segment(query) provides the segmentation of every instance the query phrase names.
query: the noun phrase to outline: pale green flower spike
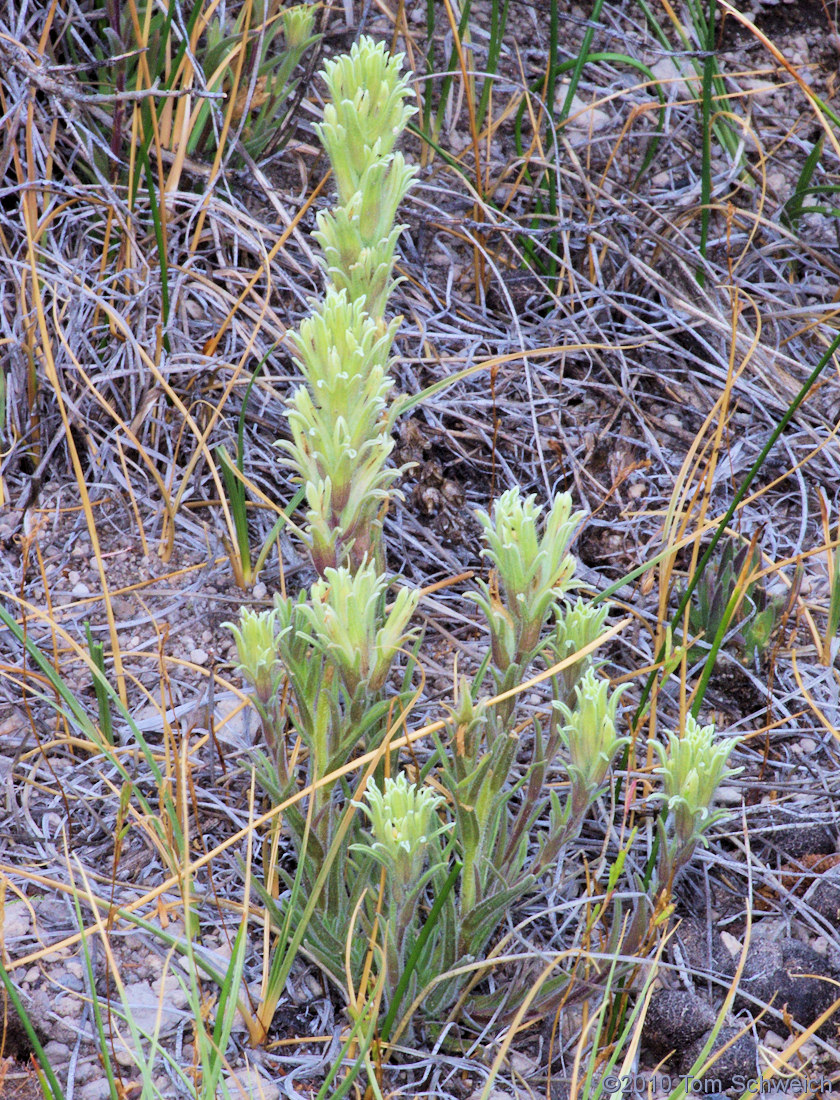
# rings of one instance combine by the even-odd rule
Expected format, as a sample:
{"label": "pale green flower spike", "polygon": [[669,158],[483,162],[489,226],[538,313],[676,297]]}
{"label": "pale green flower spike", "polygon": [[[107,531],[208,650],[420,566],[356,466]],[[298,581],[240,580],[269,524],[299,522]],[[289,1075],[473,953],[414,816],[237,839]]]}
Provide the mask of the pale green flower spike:
{"label": "pale green flower spike", "polygon": [[378,561],[381,520],[377,514],[396,493],[390,490],[391,483],[401,474],[402,469],[386,468],[385,463],[393,445],[389,439],[387,451],[373,450],[356,470],[347,495],[334,496],[330,478],[305,483],[305,491],[309,508],[306,514],[308,529],[305,536],[316,569],[321,574],[348,558],[354,569],[371,556]]}
{"label": "pale green flower spike", "polygon": [[[579,597],[573,605],[555,605],[556,624],[551,642],[551,648],[557,662],[571,656],[596,640],[603,630],[609,607],[607,603],[595,606]],[[574,690],[586,670],[592,666],[594,658],[590,655],[575,662],[559,674],[563,685],[564,702],[570,703],[574,696]]]}
{"label": "pale green flower spike", "polygon": [[281,16],[285,41],[287,47],[292,50],[302,49],[311,37],[317,10],[316,5],[303,3],[286,9],[281,12]]}
{"label": "pale green flower spike", "polygon": [[393,382],[387,375],[391,347],[398,325],[395,320],[384,332],[367,316],[362,303],[352,299],[344,292],[331,287],[327,291],[323,302],[312,302],[313,312],[300,325],[298,333],[291,333],[288,338],[295,355],[295,360],[324,413],[336,418],[340,416],[348,418],[359,414],[358,406],[362,405],[366,414],[372,406],[379,413],[385,409]]}
{"label": "pale green flower spike", "polygon": [[371,166],[366,175],[361,188],[350,196],[345,204],[327,212],[319,212],[316,219],[318,228],[313,234],[323,250],[326,274],[335,287],[346,290],[353,301],[362,300],[368,313],[377,321],[382,317],[388,298],[398,281],[392,278],[397,240],[405,225],[395,223],[397,208],[409,189],[415,170],[406,166],[402,155],[397,153],[387,162],[380,162]]}
{"label": "pale green flower spike", "polygon": [[688,858],[697,842],[710,827],[721,815],[712,813],[711,808],[715,793],[721,782],[743,770],[727,768],[727,761],[739,738],[723,738],[714,745],[715,731],[713,724],[701,727],[690,713],[686,718],[682,737],[669,731],[667,748],[654,740],[653,746],[661,762],[655,773],[661,776],[665,801],[673,827],[675,856],[678,863],[685,862],[680,855],[686,853]]}
{"label": "pale green flower spike", "polygon": [[484,611],[490,625],[494,662],[502,671],[528,656],[538,643],[541,631],[556,601],[562,596],[574,573],[575,560],[567,551],[572,535],[583,513],[572,513],[571,496],[562,493],[556,497],[546,518],[541,537],[537,530],[542,508],[536,505],[534,495],[522,500],[519,487],[506,491],[496,502],[492,518],[480,509],[476,514],[483,528],[486,547],[481,553],[490,559],[497,574],[500,600],[486,583],[479,582],[483,594],[470,596]]}
{"label": "pale green flower spike", "polygon": [[390,435],[394,415],[387,402],[393,384],[387,373],[390,349],[398,321],[383,329],[366,314],[363,300],[351,301],[344,290],[329,289],[324,300],[289,338],[308,386],[298,388],[292,396],[287,413],[292,439],[277,442],[305,486],[308,506],[307,540],[318,573],[341,564],[348,555],[354,567],[378,546],[379,511],[393,494],[392,486],[403,470],[386,467],[395,443]]}
{"label": "pale green flower spike", "polygon": [[366,191],[363,180],[369,167],[388,157],[397,139],[416,110],[404,103],[410,92],[407,76],[400,75],[404,54],[389,57],[384,43],[375,44],[369,37],[363,35],[347,54],[326,62],[322,71],[332,101],[325,106],[323,120],[315,129],[330,158],[335,176],[340,200],[345,205],[358,190]]}
{"label": "pale green flower spike", "polygon": [[277,651],[276,625],[277,609],[255,612],[246,608],[241,608],[239,625],[229,622],[222,624],[231,630],[236,645],[238,658],[237,670],[253,685],[260,702],[265,706],[271,701],[278,686],[282,673]]}
{"label": "pale green flower spike", "polygon": [[345,568],[327,569],[324,578],[311,586],[309,603],[301,605],[300,612],[309,627],[314,644],[323,651],[337,668],[351,698],[361,686],[367,693],[375,693],[383,687],[397,651],[413,638],[413,632],[406,629],[417,605],[419,592],[402,587],[386,617],[384,610],[384,600],[389,578],[379,574],[374,563],[368,561],[354,574]]}
{"label": "pale green flower spike", "polygon": [[618,752],[629,743],[629,738],[617,736],[616,714],[619,701],[627,686],[620,687],[610,695],[608,680],[596,676],[594,669],[589,667],[576,688],[577,704],[573,710],[560,701],[553,704],[561,713],[565,721],[562,736],[570,755],[568,769],[571,780],[573,814],[580,814],[594,798]]}
{"label": "pale green flower spike", "polygon": [[318,229],[313,235],[322,247],[327,277],[337,289],[345,289],[353,301],[362,301],[371,317],[380,322],[390,293],[396,284],[393,278],[396,243],[404,226],[395,223],[398,206],[410,188],[416,169],[407,165],[402,154],[392,149],[415,109],[403,103],[409,92],[408,79],[400,75],[402,55],[389,59],[384,43],[374,44],[371,39],[363,36],[348,54],[326,63],[323,74],[333,101],[325,106],[323,123],[315,127],[329,155],[337,184],[339,207],[317,215]]}
{"label": "pale green flower spike", "polygon": [[452,827],[451,823],[441,825],[436,812],[445,800],[429,787],[412,785],[402,772],[396,779],[384,778],[384,789],[380,790],[373,777],[368,780],[363,802],[354,802],[370,819],[372,842],[354,845],[353,849],[369,853],[388,870],[392,890],[396,887],[398,893],[406,892],[417,883],[423,871],[429,843]]}

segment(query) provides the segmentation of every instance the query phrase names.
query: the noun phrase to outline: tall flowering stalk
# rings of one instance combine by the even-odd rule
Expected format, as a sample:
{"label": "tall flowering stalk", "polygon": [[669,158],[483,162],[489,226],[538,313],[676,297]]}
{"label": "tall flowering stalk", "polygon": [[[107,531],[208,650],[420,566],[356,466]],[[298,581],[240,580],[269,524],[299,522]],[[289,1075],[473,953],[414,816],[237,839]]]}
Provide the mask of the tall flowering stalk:
{"label": "tall flowering stalk", "polygon": [[322,73],[330,95],[318,133],[330,158],[340,200],[334,210],[318,213],[316,239],[321,246],[328,284],[325,298],[289,339],[306,383],[293,394],[288,412],[291,440],[279,443],[287,462],[304,484],[308,506],[305,536],[318,573],[346,564],[355,571],[370,556],[382,570],[381,523],[400,471],[388,465],[394,444],[391,436],[395,415],[388,371],[390,350],[399,320],[387,325],[382,318],[392,286],[396,243],[403,226],[396,224],[397,208],[409,189],[415,172],[393,148],[414,110],[405,103],[409,90],[406,78],[400,75],[402,56],[389,57],[384,46],[364,36],[348,54],[327,62]]}
{"label": "tall flowering stalk", "polygon": [[554,607],[573,577],[576,562],[567,550],[582,513],[572,513],[571,497],[565,493],[556,497],[540,531],[541,510],[532,495],[522,500],[519,488],[504,493],[496,502],[492,517],[483,511],[477,512],[485,543],[482,555],[489,559],[493,570],[490,584],[479,582],[481,593],[470,596],[484,612],[489,625],[494,664],[502,672],[531,658],[540,640],[541,633]]}

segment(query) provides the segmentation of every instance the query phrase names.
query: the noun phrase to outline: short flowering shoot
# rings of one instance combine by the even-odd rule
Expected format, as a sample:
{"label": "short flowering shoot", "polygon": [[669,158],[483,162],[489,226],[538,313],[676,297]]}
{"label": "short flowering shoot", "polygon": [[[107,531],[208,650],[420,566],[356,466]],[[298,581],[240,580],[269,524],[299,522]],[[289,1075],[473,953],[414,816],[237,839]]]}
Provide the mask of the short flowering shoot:
{"label": "short flowering shoot", "polygon": [[[430,881],[445,870],[443,838],[453,824],[440,821],[439,812],[444,803],[443,798],[429,787],[410,783],[404,773],[395,778],[385,777],[381,790],[372,776],[368,781],[363,801],[354,803],[369,819],[370,830],[350,850],[359,856],[368,857],[385,869],[385,895],[382,912],[384,928],[385,979],[384,1006],[390,1007],[406,967],[408,956],[420,933],[419,902]],[[413,1000],[418,984],[416,970],[405,997]]]}
{"label": "short flowering shoot", "polygon": [[404,773],[394,779],[386,777],[381,791],[372,776],[368,781],[363,802],[355,803],[369,818],[371,839],[354,847],[369,854],[387,869],[389,887],[399,896],[405,896],[417,884],[424,870],[431,841],[449,830],[452,824],[441,824],[436,812],[445,800],[429,787],[410,784]]}
{"label": "short flowering shoot", "polygon": [[314,643],[336,667],[350,696],[354,697],[360,688],[371,696],[384,686],[397,652],[412,639],[414,633],[407,629],[419,598],[420,593],[401,587],[390,611],[386,613],[384,605],[388,579],[378,573],[374,564],[369,562],[354,574],[345,568],[326,570],[325,578],[312,586],[308,603],[302,605],[302,613]]}
{"label": "short flowering shoot", "polygon": [[242,608],[238,625],[230,622],[222,624],[230,629],[234,637],[238,658],[237,669],[254,689],[253,701],[261,719],[265,741],[282,776],[286,773],[285,769],[282,747],[279,743],[280,731],[277,710],[277,693],[283,671],[278,654],[278,627],[276,610],[256,612],[247,608]]}
{"label": "short flowering shoot", "polygon": [[314,4],[302,3],[285,9],[280,13],[285,41],[288,48],[294,50],[300,50],[306,47],[311,39],[317,9]]}
{"label": "short flowering shoot", "polygon": [[[603,630],[609,610],[609,604],[594,605],[579,597],[574,604],[555,604],[555,629],[549,640],[549,646],[552,656],[552,663],[558,663],[580,651],[597,640]],[[558,674],[560,681],[560,700],[570,705],[574,702],[575,689],[586,671],[594,665],[592,655],[581,658]]]}
{"label": "short flowering shoot", "polygon": [[741,769],[730,769],[726,764],[739,738],[724,738],[715,743],[714,724],[700,726],[691,714],[686,717],[683,735],[668,731],[667,748],[654,740],[653,747],[661,762],[656,771],[662,782],[665,814],[659,819],[660,837],[659,883],[664,887],[670,885],[674,874],[689,861],[698,842],[705,839],[704,835],[721,815],[712,811],[712,805],[717,788],[724,780],[737,774]]}
{"label": "short flowering shoot", "polygon": [[619,688],[610,694],[608,681],[597,676],[593,668],[588,668],[576,688],[577,703],[573,710],[559,700],[553,704],[560,711],[563,721],[561,735],[570,756],[568,767],[571,792],[569,801],[571,820],[578,821],[597,796],[611,766],[621,749],[629,743],[629,738],[617,735],[617,708],[625,688]]}
{"label": "short flowering shoot", "polygon": [[482,510],[476,514],[484,530],[485,549],[481,553],[490,560],[498,582],[498,593],[485,583],[480,584],[482,592],[471,597],[484,610],[490,630],[494,661],[500,672],[531,657],[538,644],[542,630],[557,600],[561,598],[574,573],[575,561],[567,550],[582,513],[572,513],[571,497],[567,494],[557,495],[539,533],[541,510],[532,495],[523,500],[519,488],[504,493],[495,504],[492,518]]}
{"label": "short flowering shoot", "polygon": [[229,622],[222,624],[230,629],[234,637],[238,659],[237,669],[253,686],[261,703],[267,704],[276,692],[282,672],[277,653],[276,630],[277,610],[256,612],[246,608],[241,608],[239,625]]}

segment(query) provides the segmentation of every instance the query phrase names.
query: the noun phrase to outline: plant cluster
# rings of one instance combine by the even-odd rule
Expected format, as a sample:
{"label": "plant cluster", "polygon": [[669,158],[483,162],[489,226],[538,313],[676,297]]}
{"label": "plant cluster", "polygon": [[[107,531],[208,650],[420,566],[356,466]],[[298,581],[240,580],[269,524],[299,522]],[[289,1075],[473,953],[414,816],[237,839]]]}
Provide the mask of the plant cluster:
{"label": "plant cluster", "polygon": [[[564,858],[595,802],[609,792],[609,772],[631,741],[620,733],[622,688],[612,691],[591,653],[604,627],[608,607],[566,599],[576,568],[569,547],[579,520],[568,494],[557,495],[547,512],[515,488],[502,494],[490,512],[478,511],[490,577],[470,596],[485,618],[490,646],[473,680],[462,676],[447,719],[431,730],[432,753],[409,773],[389,744],[393,731],[409,709],[417,652],[412,620],[419,594],[402,587],[388,606],[381,523],[400,471],[389,466],[396,407],[390,398],[389,355],[398,321],[385,322],[399,228],[395,215],[414,174],[394,145],[412,112],[399,58],[388,58],[384,48],[363,37],[348,55],[327,63],[324,75],[331,97],[318,130],[334,169],[339,204],[317,219],[327,290],[290,341],[305,383],[289,399],[290,439],[279,443],[285,461],[303,483],[307,504],[304,536],[320,579],[296,598],[276,598],[274,609],[256,615],[246,610],[234,630],[241,672],[252,685],[270,754],[258,768],[263,785],[284,810],[298,858],[296,875],[284,875],[289,893],[285,913],[265,893],[280,928],[298,927],[302,946],[339,985],[365,993],[384,1014],[381,1035],[404,1034],[420,1001],[428,1021],[439,1020],[470,993],[507,912]],[[722,777],[733,742],[714,744],[713,729],[691,726],[659,748],[664,801],[657,882],[668,886],[713,821],[709,806]],[[551,702],[543,719],[526,710],[519,687],[540,668]],[[354,788],[347,767],[361,750],[369,764]],[[290,725],[304,751],[290,762],[285,748]],[[289,684],[289,699],[277,691],[282,678]],[[483,1005],[493,1012],[501,993]],[[302,780],[308,797],[295,801]]]}

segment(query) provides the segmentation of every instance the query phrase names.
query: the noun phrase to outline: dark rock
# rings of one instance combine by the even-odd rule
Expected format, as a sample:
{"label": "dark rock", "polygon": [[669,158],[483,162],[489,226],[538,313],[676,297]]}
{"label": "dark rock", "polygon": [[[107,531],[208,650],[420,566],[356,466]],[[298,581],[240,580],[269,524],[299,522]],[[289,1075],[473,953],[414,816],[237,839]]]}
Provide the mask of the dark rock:
{"label": "dark rock", "polygon": [[833,924],[840,924],[840,866],[836,866],[824,872],[805,897],[806,902],[820,915]]}
{"label": "dark rock", "polygon": [[739,1002],[754,1014],[757,1007],[769,1004],[777,1011],[787,1010],[796,1022],[807,1027],[837,999],[835,976],[830,964],[810,947],[796,940],[786,939],[776,941],[757,939],[750,944],[739,989],[754,1001],[739,997]]}
{"label": "dark rock", "polygon": [[828,855],[837,852],[837,832],[831,825],[801,823],[786,825],[765,833],[763,839],[786,860],[798,860],[807,855]]}
{"label": "dark rock", "polygon": [[736,967],[735,961],[727,950],[719,933],[706,922],[695,917],[686,917],[677,926],[676,939],[683,952],[686,960],[693,970],[699,974],[712,974],[713,976],[727,978],[734,975]]}
{"label": "dark rock", "polygon": [[[717,1037],[706,1060],[718,1054],[713,1064],[702,1074],[697,1076],[697,1081],[720,1082],[721,1090],[731,1086],[736,1078],[756,1078],[757,1046],[751,1034],[747,1033],[735,1039],[743,1029],[735,1027],[723,1027]],[[704,1048],[710,1033],[706,1032],[691,1045],[683,1054],[680,1064],[680,1073],[684,1075],[688,1074]],[[735,1041],[724,1052],[723,1048],[734,1039]]]}
{"label": "dark rock", "polygon": [[711,1030],[715,1023],[716,1015],[710,1004],[695,994],[680,990],[664,990],[652,996],[645,1019],[642,1036],[644,1045],[660,1057],[675,1051],[680,1054],[698,1038]]}

